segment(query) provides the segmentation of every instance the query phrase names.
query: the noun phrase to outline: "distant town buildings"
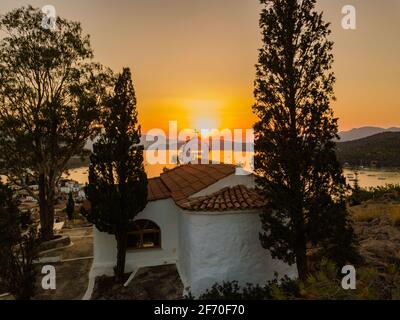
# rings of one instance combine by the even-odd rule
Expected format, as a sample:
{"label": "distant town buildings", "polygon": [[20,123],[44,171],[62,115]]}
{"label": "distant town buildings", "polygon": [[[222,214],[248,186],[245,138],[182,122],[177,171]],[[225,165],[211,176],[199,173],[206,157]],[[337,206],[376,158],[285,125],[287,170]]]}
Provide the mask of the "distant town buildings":
{"label": "distant town buildings", "polygon": [[[70,193],[72,193],[75,203],[79,205],[81,203],[85,200],[86,196],[84,190],[84,185],[77,182],[71,179],[61,179],[57,187],[56,191],[55,202],[55,206],[56,218],[64,215],[67,200]],[[39,185],[35,184],[31,184],[27,188],[23,188],[16,186],[12,186],[20,203],[18,208],[23,212],[31,212],[34,219],[39,219]]]}

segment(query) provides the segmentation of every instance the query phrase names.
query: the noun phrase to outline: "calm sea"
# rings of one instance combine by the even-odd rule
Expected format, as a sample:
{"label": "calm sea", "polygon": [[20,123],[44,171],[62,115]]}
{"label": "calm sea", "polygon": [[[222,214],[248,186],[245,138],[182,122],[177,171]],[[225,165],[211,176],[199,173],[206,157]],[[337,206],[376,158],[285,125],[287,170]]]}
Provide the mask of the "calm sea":
{"label": "calm sea", "polygon": [[[368,169],[358,170],[358,174],[359,182],[360,186],[365,188],[370,187],[384,186],[386,184],[400,184],[400,170]],[[88,180],[87,167],[84,167],[72,170],[71,169],[69,178],[77,181],[80,183],[86,183]],[[159,176],[162,171],[164,167],[173,168],[175,165],[146,165],[145,168],[149,178],[155,177]],[[347,179],[348,183],[352,184],[354,182],[350,181],[354,178],[354,170],[346,169],[345,168],[344,173]]]}
{"label": "calm sea", "polygon": [[[360,186],[365,188],[372,187],[383,186],[387,184],[400,184],[400,169],[373,169],[366,168],[358,170],[358,177]],[[69,175],[64,176],[83,184],[88,182],[88,167],[82,167],[75,169],[69,171]],[[150,165],[145,162],[145,169],[149,178],[158,177],[166,166],[169,169],[176,167],[172,164],[167,165],[163,164]],[[353,184],[354,174],[354,170],[350,169],[344,169],[344,174],[349,184]],[[238,156],[234,152],[233,159],[229,157],[228,161],[225,160],[226,163],[235,163],[239,162],[244,163],[244,158]],[[249,153],[244,153],[243,155],[249,157],[246,159],[250,160]],[[220,159],[223,159],[223,155],[221,152]],[[211,154],[211,158],[216,159]]]}

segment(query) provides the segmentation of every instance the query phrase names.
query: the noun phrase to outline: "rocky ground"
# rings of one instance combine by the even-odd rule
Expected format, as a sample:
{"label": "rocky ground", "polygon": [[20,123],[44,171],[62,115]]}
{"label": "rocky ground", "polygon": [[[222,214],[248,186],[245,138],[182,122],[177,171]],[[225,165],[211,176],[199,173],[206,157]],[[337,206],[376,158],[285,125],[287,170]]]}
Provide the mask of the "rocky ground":
{"label": "rocky ground", "polygon": [[[368,203],[362,205],[350,208],[350,210],[356,217],[354,224],[354,229],[358,237],[360,244],[360,253],[365,260],[366,266],[374,267],[382,270],[390,264],[395,264],[400,266],[400,226],[394,217],[400,209],[400,205],[396,203]],[[361,218],[357,216],[357,213],[362,214]]]}
{"label": "rocky ground", "polygon": [[[173,300],[181,298],[183,293],[183,285],[181,281],[175,265],[163,265],[163,266],[140,268],[127,287],[125,287],[121,284],[115,283],[114,277],[101,276],[96,279],[96,282],[92,297],[92,300],[161,300],[159,299]],[[126,281],[130,275],[126,274]]]}

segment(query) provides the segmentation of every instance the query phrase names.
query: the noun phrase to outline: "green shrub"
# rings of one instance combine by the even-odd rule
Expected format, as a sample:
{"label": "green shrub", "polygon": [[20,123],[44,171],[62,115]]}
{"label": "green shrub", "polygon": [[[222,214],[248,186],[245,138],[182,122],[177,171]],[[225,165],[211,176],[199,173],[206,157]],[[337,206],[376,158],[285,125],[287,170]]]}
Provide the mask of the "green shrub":
{"label": "green shrub", "polygon": [[[198,300],[278,300],[298,297],[300,294],[300,289],[296,280],[285,277],[279,280],[276,274],[275,279],[267,282],[265,286],[256,285],[248,283],[243,287],[239,285],[238,281],[224,282],[222,284],[216,283],[203,294],[199,296]],[[191,292],[184,298],[189,299],[195,299]]]}
{"label": "green shrub", "polygon": [[352,194],[348,198],[349,204],[352,206],[358,205],[365,201],[372,200],[379,200],[384,196],[388,194],[400,194],[400,184],[387,184],[384,186],[373,187],[367,188],[352,188]]}
{"label": "green shrub", "polygon": [[[278,281],[277,277],[263,286],[248,284],[244,287],[240,287],[237,281],[227,282],[220,284],[216,283],[212,287],[199,297],[199,300],[292,300],[296,299],[309,300],[394,300],[400,299],[400,275],[399,268],[394,265],[390,265],[384,270],[378,270],[373,268],[361,267],[356,269],[356,277],[357,281],[355,290],[347,290],[343,289],[341,283],[343,275],[339,272],[342,271],[333,263],[324,259],[313,267],[313,270],[305,282],[290,279],[286,277]],[[195,299],[190,292],[186,299]]]}
{"label": "green shrub", "polygon": [[17,300],[28,300],[34,295],[35,289],[36,270],[34,265],[34,261],[37,257],[38,253],[38,237],[36,225],[23,225],[27,222],[26,217],[22,217],[19,210],[11,189],[0,182],[0,287],[11,293]]}

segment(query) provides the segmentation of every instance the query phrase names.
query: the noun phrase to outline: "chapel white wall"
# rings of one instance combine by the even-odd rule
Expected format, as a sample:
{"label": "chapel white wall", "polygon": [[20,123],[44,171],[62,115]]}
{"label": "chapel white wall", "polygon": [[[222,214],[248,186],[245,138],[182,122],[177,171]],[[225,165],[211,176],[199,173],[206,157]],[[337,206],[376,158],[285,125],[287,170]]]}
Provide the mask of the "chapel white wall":
{"label": "chapel white wall", "polygon": [[271,254],[260,245],[259,234],[261,228],[260,219],[257,212],[249,213],[242,213],[234,212],[226,214],[210,213],[205,214],[182,212],[180,222],[181,242],[180,249],[179,268],[185,279],[186,284],[190,284],[190,291],[196,296],[202,294],[216,282],[231,281],[236,280],[242,285],[249,283],[264,285],[269,280],[274,279],[274,273],[277,272],[280,278],[286,275],[293,278],[297,276],[296,265],[290,266],[278,260],[272,259]]}
{"label": "chapel white wall", "polygon": [[[172,199],[168,199],[149,202],[144,210],[138,214],[135,220],[142,219],[147,219],[156,223],[161,228],[161,249],[156,249],[128,250],[126,257],[126,272],[130,272],[140,267],[176,263],[178,258],[179,241],[178,236],[179,211]],[[117,250],[116,240],[114,236],[100,231],[94,227],[94,261],[92,269],[95,269],[94,273],[97,275],[106,274],[112,274],[116,262]]]}

